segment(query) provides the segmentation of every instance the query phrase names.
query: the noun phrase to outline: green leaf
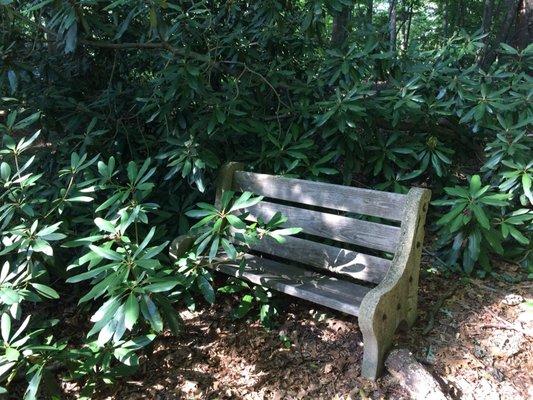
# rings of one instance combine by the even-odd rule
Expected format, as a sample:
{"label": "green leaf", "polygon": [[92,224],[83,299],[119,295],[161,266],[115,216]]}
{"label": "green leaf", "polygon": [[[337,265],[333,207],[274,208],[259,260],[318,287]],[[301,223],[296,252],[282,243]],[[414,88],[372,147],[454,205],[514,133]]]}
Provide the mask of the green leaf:
{"label": "green leaf", "polygon": [[20,302],[20,297],[18,293],[14,290],[10,288],[6,287],[2,287],[4,288],[0,288],[0,299],[4,304],[9,305],[15,304]]}
{"label": "green leaf", "polygon": [[204,218],[191,227],[191,229],[195,229],[203,226],[207,224],[212,220],[217,217],[217,214],[210,214],[212,215],[208,215]]}
{"label": "green leaf", "polygon": [[95,217],[94,222],[99,229],[105,231],[109,233],[113,233],[114,234],[116,230],[114,225],[112,222],[105,220],[101,218],[96,218]]}
{"label": "green leaf", "polygon": [[148,244],[154,235],[155,234],[156,226],[152,227],[139,246],[135,252],[133,256],[133,258],[136,258]]}
{"label": "green leaf", "polygon": [[523,175],[522,173],[522,185],[524,193],[531,203],[533,204],[533,196],[531,191],[532,181],[532,180],[528,173],[524,173]]}
{"label": "green leaf", "polygon": [[201,275],[197,278],[198,289],[199,287],[200,291],[205,299],[208,303],[213,304],[215,300],[215,293],[213,288],[209,281],[207,280],[205,276]]}
{"label": "green leaf", "polygon": [[217,255],[219,246],[220,238],[219,236],[216,236],[213,241],[211,245],[208,257],[209,262],[211,262],[216,256]]}
{"label": "green leaf", "polygon": [[235,248],[227,239],[223,238],[222,237],[221,242],[222,246],[224,250],[228,256],[231,260],[235,260],[237,255],[237,252]]}
{"label": "green leaf", "polygon": [[250,192],[244,192],[235,202],[231,208],[229,212],[233,212],[240,209],[251,207],[262,201],[263,197],[261,196],[256,197],[252,198],[250,197],[254,194]]}
{"label": "green leaf", "polygon": [[131,331],[138,319],[139,313],[139,304],[137,298],[132,291],[128,297],[124,306],[125,317],[124,322],[126,329]]}
{"label": "green leaf", "polygon": [[39,252],[45,254],[49,256],[53,256],[53,250],[49,243],[44,240],[40,239],[35,239],[35,240],[32,245],[32,250],[36,252]]}
{"label": "green leaf", "polygon": [[0,366],[0,377],[4,378],[4,375],[12,369],[12,367],[17,363],[13,362],[9,362],[5,363],[1,363]]}
{"label": "green leaf", "polygon": [[28,386],[24,394],[23,400],[37,400],[37,395],[38,393],[41,380],[42,377],[43,365],[40,365],[35,371],[32,377],[29,382]]}
{"label": "green leaf", "polygon": [[168,279],[156,283],[152,283],[143,287],[144,291],[150,293],[166,292],[171,290],[176,286],[182,282],[180,280],[168,278]]}
{"label": "green leaf", "polygon": [[108,208],[112,205],[119,203],[123,203],[118,200],[125,194],[121,192],[118,192],[109,198],[96,209],[95,212],[98,212],[104,210]]}
{"label": "green leaf", "polygon": [[475,195],[480,189],[481,187],[481,180],[479,175],[474,175],[470,178],[469,187],[469,191],[471,195]]}
{"label": "green leaf", "polygon": [[444,215],[438,220],[436,221],[437,225],[445,225],[452,221],[454,219],[460,214],[462,213],[466,206],[466,204],[464,203],[454,206],[451,211]]}
{"label": "green leaf", "polygon": [[11,330],[11,319],[8,313],[4,312],[1,317],[1,334],[4,341],[4,342],[8,343],[9,341]]}
{"label": "green leaf", "polygon": [[457,186],[453,188],[449,187],[445,187],[444,190],[448,195],[464,198],[466,199],[469,198],[469,193],[464,188],[458,187]]}
{"label": "green leaf", "polygon": [[[37,112],[21,120],[14,125],[13,130],[20,130],[25,129],[31,125],[38,120],[40,116],[40,112]],[[34,142],[39,135],[41,131],[39,129],[32,137],[26,141],[26,139],[23,148],[26,148]]]}
{"label": "green leaf", "polygon": [[10,166],[6,162],[2,162],[0,165],[0,178],[5,181],[7,181],[9,178],[11,173],[11,169]]}
{"label": "green leaf", "polygon": [[112,297],[102,304],[102,305],[90,319],[90,321],[94,323],[102,321],[106,321],[105,323],[113,318],[114,315],[120,304],[118,297],[114,296],[116,297]]}
{"label": "green leaf", "polygon": [[74,196],[76,197],[67,198],[66,201],[71,202],[84,202],[82,203],[92,202],[94,199],[92,197],[86,196]]}
{"label": "green leaf", "polygon": [[481,203],[493,206],[506,206],[508,203],[509,194],[494,194],[492,195],[488,195],[480,198],[479,200]]}
{"label": "green leaf", "polygon": [[66,280],[67,283],[76,283],[80,282],[84,280],[91,279],[101,274],[101,273],[110,269],[117,265],[118,264],[109,264],[96,268],[94,268],[85,272],[71,277]]}
{"label": "green leaf", "polygon": [[57,299],[59,298],[59,294],[53,289],[48,286],[42,284],[36,283],[30,283],[36,290],[39,294],[46,298],[53,299]]}
{"label": "green leaf", "polygon": [[487,216],[483,210],[480,206],[474,203],[470,204],[470,208],[473,212],[477,220],[483,228],[488,229],[490,229],[490,222]]}
{"label": "green leaf", "polygon": [[230,225],[237,229],[244,229],[246,228],[246,224],[238,217],[232,214],[229,214],[225,216],[227,220]]}
{"label": "green leaf", "polygon": [[514,227],[512,226],[508,226],[509,231],[512,237],[518,241],[520,243],[524,245],[528,245],[530,241],[519,231]]}
{"label": "green leaf", "polygon": [[277,234],[275,235],[285,236],[294,235],[300,233],[302,230],[302,228],[296,227],[290,227],[292,228],[288,228],[276,230],[271,232],[271,234]]}
{"label": "green leaf", "polygon": [[6,349],[6,355],[5,353],[6,360],[10,362],[15,361],[17,361],[20,357],[20,353],[17,349],[9,347],[9,348]]}
{"label": "green leaf", "polygon": [[96,246],[91,244],[89,247],[91,250],[99,256],[106,259],[114,261],[122,261],[124,257],[120,254],[112,250]]}
{"label": "green leaf", "polygon": [[215,215],[218,213],[215,211],[207,210],[203,210],[202,209],[198,210],[191,210],[186,212],[185,215],[192,218],[202,218],[209,215]]}
{"label": "green leaf", "polygon": [[163,323],[159,312],[154,302],[148,296],[144,295],[143,297],[143,301],[141,304],[141,310],[144,316],[149,322],[151,326],[154,331],[159,332],[163,329]]}
{"label": "green leaf", "polygon": [[156,301],[161,306],[160,310],[164,320],[167,324],[171,331],[174,335],[178,335],[182,330],[184,323],[179,313],[174,308],[169,300],[162,296],[156,294]]}
{"label": "green leaf", "polygon": [[169,242],[167,241],[158,246],[148,248],[143,254],[140,259],[145,260],[154,258],[154,257],[160,253],[168,246]]}
{"label": "green leaf", "polygon": [[237,318],[241,318],[243,317],[249,312],[253,305],[253,296],[246,294],[242,298],[240,303],[237,308],[234,312],[235,317]]}

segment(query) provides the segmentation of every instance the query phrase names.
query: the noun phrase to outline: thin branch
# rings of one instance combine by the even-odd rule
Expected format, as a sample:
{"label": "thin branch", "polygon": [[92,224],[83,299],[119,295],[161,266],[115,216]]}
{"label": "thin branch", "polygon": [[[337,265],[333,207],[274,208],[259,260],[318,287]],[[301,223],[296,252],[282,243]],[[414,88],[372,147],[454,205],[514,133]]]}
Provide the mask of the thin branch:
{"label": "thin branch", "polygon": [[[93,47],[115,50],[142,49],[159,49],[168,51],[176,55],[189,56],[200,61],[210,61],[209,57],[193,51],[189,51],[184,49],[175,47],[166,42],[152,42],[138,43],[134,42],[114,43],[103,41],[91,40],[79,38],[78,43],[80,44]],[[52,36],[57,37],[57,33],[19,13],[13,10],[16,17],[40,30],[45,33]]]}

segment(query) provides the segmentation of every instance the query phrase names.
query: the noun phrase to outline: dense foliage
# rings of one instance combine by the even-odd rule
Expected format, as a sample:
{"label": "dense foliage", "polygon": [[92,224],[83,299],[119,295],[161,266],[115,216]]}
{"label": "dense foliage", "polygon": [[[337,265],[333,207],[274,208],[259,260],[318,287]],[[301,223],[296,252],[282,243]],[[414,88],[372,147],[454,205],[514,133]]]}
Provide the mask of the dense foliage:
{"label": "dense foliage", "polygon": [[[490,274],[492,260],[502,258],[519,263],[532,274],[531,238],[533,160],[531,146],[533,45],[507,45],[499,30],[477,30],[482,2],[474,2],[464,17],[447,3],[432,14],[421,2],[401,2],[398,12],[406,18],[391,42],[389,16],[394,14],[376,2],[373,15],[352,0],[231,2],[206,1],[188,2],[120,0],[34,1],[0,0],[1,20],[0,110],[2,142],[0,154],[0,286],[2,350],[0,376],[5,386],[24,375],[28,382],[25,398],[35,398],[42,385],[53,394],[54,370],[83,383],[88,397],[97,384],[111,382],[138,364],[137,350],[146,347],[164,327],[177,332],[182,324],[174,304],[179,302],[193,308],[198,301],[214,302],[213,277],[199,255],[214,263],[219,250],[236,260],[240,251],[229,242],[233,227],[245,231],[240,240],[246,242],[268,235],[283,241],[282,235],[298,231],[281,229],[283,216],[254,223],[229,213],[260,200],[248,193],[238,198],[229,192],[216,207],[211,205],[216,169],[226,161],[244,161],[252,170],[401,192],[414,185],[432,188],[434,203],[429,215],[441,266],[462,273]],[[244,316],[257,304],[262,321],[274,314],[267,291],[231,281],[219,291],[243,294],[234,316]],[[166,255],[169,240],[192,229],[203,233],[191,252],[174,262]],[[80,317],[70,324],[63,316],[71,306]],[[338,19],[347,7],[352,9],[340,32]]]}

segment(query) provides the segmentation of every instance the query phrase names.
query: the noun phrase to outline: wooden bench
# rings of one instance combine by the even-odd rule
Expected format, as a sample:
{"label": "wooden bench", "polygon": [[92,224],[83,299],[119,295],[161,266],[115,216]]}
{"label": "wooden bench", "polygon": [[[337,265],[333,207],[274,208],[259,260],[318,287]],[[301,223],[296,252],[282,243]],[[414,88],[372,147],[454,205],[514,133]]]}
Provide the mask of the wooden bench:
{"label": "wooden bench", "polygon": [[[287,226],[302,228],[303,235],[286,237],[286,242],[281,244],[266,238],[250,248],[250,253],[245,255],[246,267],[240,272],[237,263],[217,266],[218,271],[358,317],[364,344],[362,375],[375,380],[381,373],[384,357],[391,345],[396,329],[410,327],[416,319],[419,269],[424,233],[424,224],[431,191],[413,187],[406,195],[249,172],[245,172],[242,163],[228,163],[221,169],[217,190],[217,203],[224,190],[249,191],[266,198],[248,210],[251,218],[263,217],[266,221],[278,211],[288,218]],[[171,254],[176,258],[190,248],[194,239],[190,237],[180,237],[171,244]],[[373,221],[363,220],[361,216],[377,217]]]}

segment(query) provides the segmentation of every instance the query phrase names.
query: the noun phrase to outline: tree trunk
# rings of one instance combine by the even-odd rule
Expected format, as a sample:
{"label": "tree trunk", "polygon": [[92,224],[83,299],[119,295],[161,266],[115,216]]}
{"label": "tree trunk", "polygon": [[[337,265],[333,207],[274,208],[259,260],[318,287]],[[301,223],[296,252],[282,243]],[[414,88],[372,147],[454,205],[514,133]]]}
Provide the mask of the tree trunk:
{"label": "tree trunk", "polygon": [[346,39],[348,35],[348,25],[350,17],[351,11],[350,7],[343,6],[341,11],[335,12],[333,16],[333,21],[331,41],[332,47],[339,47],[343,44]]}
{"label": "tree trunk", "polygon": [[443,28],[444,38],[448,38],[449,18],[449,13],[450,15],[448,0],[445,0],[444,4],[443,17]]}
{"label": "tree trunk", "polygon": [[408,15],[408,19],[407,23],[406,32],[404,36],[404,51],[407,50],[409,42],[410,33],[411,29],[411,25],[413,14],[413,5],[411,4],[409,8]]}
{"label": "tree trunk", "polygon": [[[492,21],[493,13],[493,0],[485,0],[483,14],[482,25],[482,29],[483,33],[490,33]],[[483,40],[488,43],[488,36]]]}
{"label": "tree trunk", "polygon": [[390,1],[389,12],[389,30],[390,50],[393,52],[397,51],[396,50],[396,39],[397,33],[396,29],[397,17],[397,7],[396,9],[397,0],[388,0]]}
{"label": "tree trunk", "polygon": [[533,0],[520,0],[519,2],[516,23],[516,32],[514,44],[521,49],[525,48],[532,41],[533,37],[532,35],[533,23],[532,16],[533,18]]}
{"label": "tree trunk", "polygon": [[464,11],[463,8],[463,2],[462,0],[458,0],[457,3],[455,18],[455,23],[453,27],[452,28],[452,33],[462,26],[462,18],[461,16]]}
{"label": "tree trunk", "polygon": [[501,24],[500,30],[496,36],[494,41],[490,45],[486,47],[484,55],[480,64],[482,68],[486,68],[490,66],[496,59],[497,49],[500,43],[507,43],[510,35],[511,29],[513,26],[513,21],[515,20],[517,13],[518,5],[521,0],[504,0],[504,10],[508,10]]}
{"label": "tree trunk", "polygon": [[372,24],[373,14],[373,0],[367,0],[367,4],[366,17],[367,23]]}

